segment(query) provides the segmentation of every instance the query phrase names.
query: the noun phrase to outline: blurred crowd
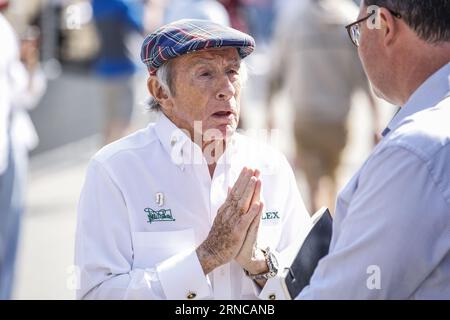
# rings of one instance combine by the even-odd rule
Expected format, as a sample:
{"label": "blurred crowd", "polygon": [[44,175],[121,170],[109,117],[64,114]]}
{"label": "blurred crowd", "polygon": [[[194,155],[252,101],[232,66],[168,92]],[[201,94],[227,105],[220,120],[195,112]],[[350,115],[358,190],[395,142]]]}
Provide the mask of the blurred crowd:
{"label": "blurred crowd", "polygon": [[[145,35],[162,25],[183,18],[209,19],[248,33],[254,37],[257,45],[256,54],[249,59],[250,70],[249,89],[254,91],[250,96],[259,99],[266,129],[276,129],[280,124],[275,121],[278,108],[275,97],[281,91],[287,92],[287,101],[293,117],[294,156],[292,161],[306,180],[308,188],[306,197],[312,213],[324,204],[333,209],[337,186],[337,175],[342,153],[348,139],[348,119],[352,97],[358,90],[365,93],[372,109],[373,142],[377,143],[380,123],[376,104],[354,48],[348,38],[344,26],[354,20],[358,11],[357,1],[346,0],[84,0],[0,0],[0,281],[0,299],[10,299],[13,286],[15,259],[21,219],[25,206],[28,164],[28,153],[38,145],[38,135],[28,114],[33,107],[50,108],[45,97],[56,83],[67,75],[77,74],[86,79],[94,79],[98,85],[96,91],[101,117],[95,124],[103,139],[98,147],[111,142],[146,124],[155,116],[143,112],[148,95],[145,91],[146,71],[139,58],[140,46]],[[244,115],[242,127],[249,127],[254,114],[244,110],[257,100],[247,99],[242,106]],[[78,103],[84,103],[93,97],[82,95],[77,97]],[[72,89],[67,85],[59,94],[62,98]],[[42,143],[51,136],[40,136]],[[52,118],[49,123],[63,120]],[[47,125],[35,123],[37,127]],[[61,133],[53,132],[52,137]],[[73,124],[82,127],[83,123]]]}

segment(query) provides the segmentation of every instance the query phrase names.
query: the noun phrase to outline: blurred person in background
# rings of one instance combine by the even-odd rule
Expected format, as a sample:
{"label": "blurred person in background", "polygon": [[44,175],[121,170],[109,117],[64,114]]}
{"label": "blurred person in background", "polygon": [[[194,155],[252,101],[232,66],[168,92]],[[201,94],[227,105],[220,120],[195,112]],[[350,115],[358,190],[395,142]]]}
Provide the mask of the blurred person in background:
{"label": "blurred person in background", "polygon": [[249,32],[248,22],[245,13],[243,5],[242,0],[218,0],[225,8],[229,14],[231,27],[232,27],[243,32]]}
{"label": "blurred person in background", "polygon": [[[339,166],[341,154],[347,143],[347,122],[353,94],[359,89],[363,90],[369,99],[370,106],[373,111],[373,129],[376,133],[379,129],[377,108],[356,52],[348,39],[344,26],[350,22],[357,13],[357,6],[350,0],[308,0],[295,6],[283,19],[279,19],[273,42],[273,53],[269,75],[268,106],[268,125],[270,129],[274,126],[273,121],[276,108],[272,102],[274,95],[283,88],[287,87],[291,105],[294,110],[294,135],[297,152],[296,163],[305,175],[309,191],[310,212],[314,212],[323,205],[333,209],[337,189],[337,170]],[[378,140],[374,132],[374,140]]]}
{"label": "blurred person in background", "polygon": [[272,37],[273,26],[276,14],[275,9],[275,0],[242,0],[243,9],[247,22],[250,34],[254,37],[257,42],[259,47],[262,46],[268,45]]}
{"label": "blurred person in background", "polygon": [[[28,152],[37,146],[38,140],[34,127],[26,111],[35,107],[45,91],[46,85],[46,79],[39,66],[38,42],[39,32],[33,28],[28,28],[23,35],[20,43],[14,31],[9,23],[0,12],[0,42],[3,48],[0,52],[0,299],[10,299],[13,286],[14,270],[21,217],[24,212],[26,179],[28,166]],[[0,11],[6,10],[8,1],[0,0]]]}
{"label": "blurred person in background", "polygon": [[95,66],[95,70],[102,80],[102,93],[104,101],[105,118],[104,131],[104,143],[107,144],[125,135],[128,131],[134,108],[134,76],[138,68],[134,54],[135,49],[129,47],[131,39],[135,35],[144,33],[144,25],[143,21],[145,4],[143,0],[92,0],[93,13],[100,40],[100,51]]}
{"label": "blurred person in background", "polygon": [[182,19],[192,19],[209,20],[226,26],[230,26],[230,19],[228,13],[223,5],[218,0],[167,0],[166,9],[165,7],[164,24],[165,24]]}

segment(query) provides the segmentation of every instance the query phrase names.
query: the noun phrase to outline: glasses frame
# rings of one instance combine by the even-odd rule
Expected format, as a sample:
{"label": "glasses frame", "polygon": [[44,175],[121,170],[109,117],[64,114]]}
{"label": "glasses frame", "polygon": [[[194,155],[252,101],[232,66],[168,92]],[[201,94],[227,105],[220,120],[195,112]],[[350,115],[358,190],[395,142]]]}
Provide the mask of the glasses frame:
{"label": "glasses frame", "polygon": [[[349,36],[350,39],[354,46],[359,47],[359,43],[355,42],[352,36],[352,30],[357,24],[359,27],[359,24],[367,20],[375,14],[376,14],[376,11],[373,11],[373,12],[362,18],[346,26],[345,27]],[[399,19],[403,18],[402,17],[401,14],[392,10],[386,8],[393,16]]]}

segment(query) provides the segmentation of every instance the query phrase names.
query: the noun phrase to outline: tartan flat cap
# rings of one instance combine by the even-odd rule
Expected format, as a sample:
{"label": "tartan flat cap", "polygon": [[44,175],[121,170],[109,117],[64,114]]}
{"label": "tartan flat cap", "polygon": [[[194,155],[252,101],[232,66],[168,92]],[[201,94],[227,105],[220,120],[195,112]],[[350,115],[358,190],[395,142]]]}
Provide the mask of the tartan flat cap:
{"label": "tartan flat cap", "polygon": [[168,60],[187,53],[211,48],[230,47],[235,47],[241,58],[244,58],[253,52],[255,44],[254,40],[251,36],[237,30],[206,20],[182,19],[171,23],[161,27],[146,37],[141,48],[141,60],[146,64],[151,75],[155,75],[158,68]]}

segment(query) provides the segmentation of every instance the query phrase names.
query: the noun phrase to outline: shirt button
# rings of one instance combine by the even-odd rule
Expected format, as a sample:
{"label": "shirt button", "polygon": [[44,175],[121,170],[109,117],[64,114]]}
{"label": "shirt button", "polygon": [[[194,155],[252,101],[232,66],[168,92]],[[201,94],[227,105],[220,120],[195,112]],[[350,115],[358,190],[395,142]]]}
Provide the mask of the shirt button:
{"label": "shirt button", "polygon": [[196,293],[192,292],[189,292],[187,296],[187,299],[191,300],[196,298]]}
{"label": "shirt button", "polygon": [[276,295],[274,294],[270,294],[272,295],[269,295],[268,299],[269,297],[269,300],[276,300]]}

